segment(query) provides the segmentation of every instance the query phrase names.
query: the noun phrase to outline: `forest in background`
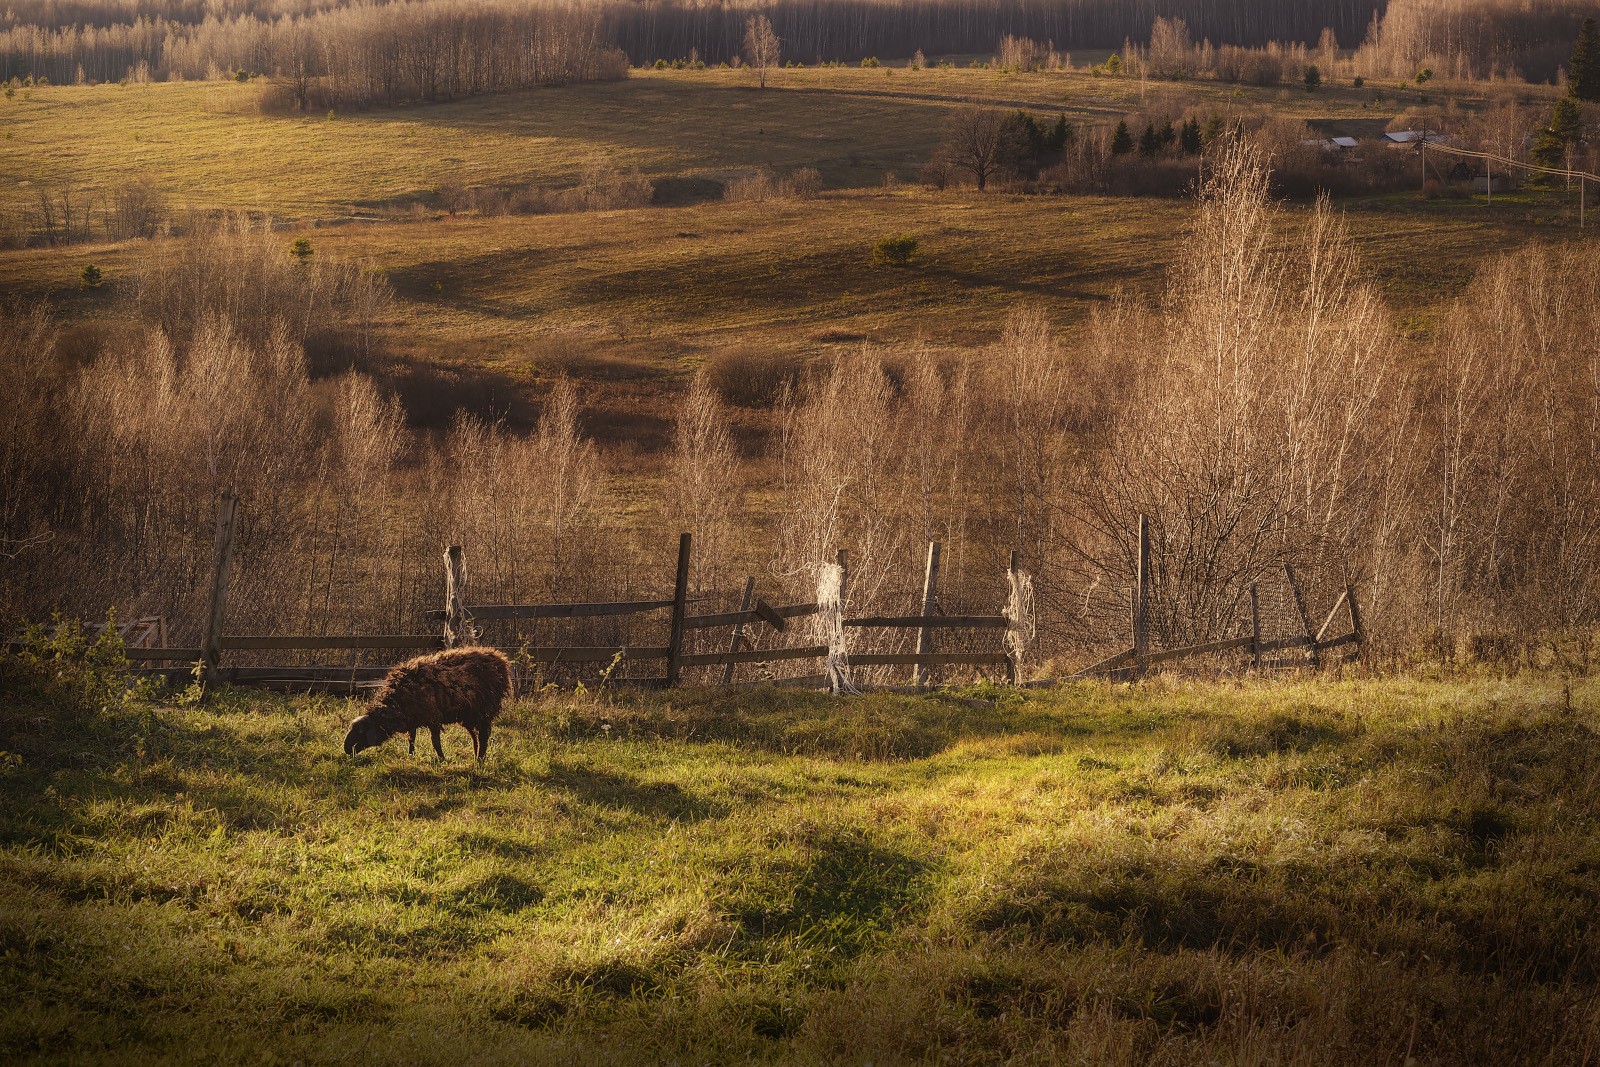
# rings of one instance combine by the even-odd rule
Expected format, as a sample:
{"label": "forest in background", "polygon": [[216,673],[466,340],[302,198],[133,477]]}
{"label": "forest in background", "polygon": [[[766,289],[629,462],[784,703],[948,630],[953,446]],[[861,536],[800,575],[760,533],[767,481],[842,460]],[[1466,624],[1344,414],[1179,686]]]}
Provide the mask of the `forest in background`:
{"label": "forest in background", "polygon": [[[325,79],[323,103],[362,107],[617,74],[614,48],[635,65],[682,59],[716,63],[739,61],[751,5],[639,4],[626,0],[579,4],[545,0],[528,6],[489,0],[397,0],[391,3],[164,3],[146,0],[96,5],[41,2],[12,4],[0,19],[0,79],[48,79],[51,83],[193,79],[269,73],[292,84],[298,107],[309,106],[308,80]],[[1556,79],[1581,17],[1597,12],[1591,0],[1396,0],[1386,5],[1346,0],[1285,4],[1270,0],[1170,0],[1162,2],[1008,0],[981,4],[955,0],[779,0],[762,6],[789,59],[805,62],[987,53],[1006,35],[1046,42],[1056,50],[1112,50],[1149,42],[1152,23],[1159,17],[1181,20],[1197,41],[1238,48],[1311,46],[1328,36],[1340,49],[1360,49],[1357,62],[1368,75],[1410,77],[1424,67],[1449,76]]]}

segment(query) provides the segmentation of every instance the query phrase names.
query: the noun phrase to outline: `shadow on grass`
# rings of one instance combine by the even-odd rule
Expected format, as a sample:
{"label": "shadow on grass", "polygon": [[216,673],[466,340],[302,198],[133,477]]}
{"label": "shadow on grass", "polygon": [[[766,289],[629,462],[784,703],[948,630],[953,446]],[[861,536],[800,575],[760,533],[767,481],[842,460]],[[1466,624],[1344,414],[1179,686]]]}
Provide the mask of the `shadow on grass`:
{"label": "shadow on grass", "polygon": [[924,861],[876,843],[858,831],[814,831],[805,842],[801,861],[776,865],[762,880],[764,899],[749,901],[735,916],[751,951],[760,956],[768,951],[763,943],[778,940],[828,952],[833,960],[853,959],[872,946],[879,938],[904,921],[921,915],[932,892],[931,869]]}
{"label": "shadow on grass", "polygon": [[584,803],[628,812],[651,819],[692,822],[721,817],[727,813],[726,806],[710,802],[671,782],[643,783],[633,777],[552,760],[544,781],[551,786],[568,791]]}
{"label": "shadow on grass", "polygon": [[537,714],[515,713],[521,727],[542,732],[558,743],[607,737],[726,744],[770,753],[864,761],[894,761],[930,758],[966,741],[1023,736],[1034,751],[1045,752],[1076,738],[1139,738],[1172,721],[1170,713],[1151,709],[1147,702],[1136,711],[1107,700],[1103,692],[1051,702],[1025,699],[1015,690],[990,687],[915,695],[879,693],[843,698],[786,689],[678,690],[669,695],[623,689],[604,702],[579,702],[555,708],[541,704]]}

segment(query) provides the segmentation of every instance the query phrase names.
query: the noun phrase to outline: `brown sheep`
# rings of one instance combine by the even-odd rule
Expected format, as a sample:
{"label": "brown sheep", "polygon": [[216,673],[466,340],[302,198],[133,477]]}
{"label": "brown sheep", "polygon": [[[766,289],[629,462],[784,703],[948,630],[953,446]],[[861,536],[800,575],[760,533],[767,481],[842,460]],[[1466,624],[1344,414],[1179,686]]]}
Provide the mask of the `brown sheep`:
{"label": "brown sheep", "polygon": [[417,729],[429,729],[438,759],[445,759],[440,738],[442,726],[460,722],[472,737],[478,762],[484,761],[493,721],[511,687],[511,666],[506,656],[489,648],[460,648],[417,657],[392,669],[364,715],[353,720],[343,743],[348,756],[378,745],[397,733],[408,732],[413,754]]}

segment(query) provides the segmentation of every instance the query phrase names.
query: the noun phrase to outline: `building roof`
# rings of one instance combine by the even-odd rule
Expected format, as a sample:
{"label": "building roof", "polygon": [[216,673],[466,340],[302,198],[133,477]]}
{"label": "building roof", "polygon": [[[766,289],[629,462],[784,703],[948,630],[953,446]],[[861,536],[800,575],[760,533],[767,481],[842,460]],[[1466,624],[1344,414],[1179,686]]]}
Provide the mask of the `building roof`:
{"label": "building roof", "polygon": [[1383,135],[1390,144],[1412,144],[1425,139],[1428,143],[1449,144],[1455,143],[1456,138],[1438,132],[1417,130],[1390,131]]}

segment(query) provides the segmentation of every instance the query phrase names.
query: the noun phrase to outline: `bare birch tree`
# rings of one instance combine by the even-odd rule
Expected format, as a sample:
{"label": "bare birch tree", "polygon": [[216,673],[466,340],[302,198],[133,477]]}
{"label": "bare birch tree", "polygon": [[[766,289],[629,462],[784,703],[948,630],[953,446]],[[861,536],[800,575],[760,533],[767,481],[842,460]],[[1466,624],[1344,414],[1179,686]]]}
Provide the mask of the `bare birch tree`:
{"label": "bare birch tree", "polygon": [[765,14],[749,16],[746,22],[743,50],[745,59],[757,78],[759,88],[766,88],[768,71],[779,64],[781,57],[781,42]]}

